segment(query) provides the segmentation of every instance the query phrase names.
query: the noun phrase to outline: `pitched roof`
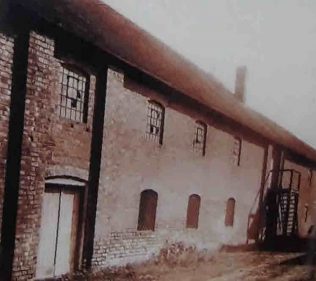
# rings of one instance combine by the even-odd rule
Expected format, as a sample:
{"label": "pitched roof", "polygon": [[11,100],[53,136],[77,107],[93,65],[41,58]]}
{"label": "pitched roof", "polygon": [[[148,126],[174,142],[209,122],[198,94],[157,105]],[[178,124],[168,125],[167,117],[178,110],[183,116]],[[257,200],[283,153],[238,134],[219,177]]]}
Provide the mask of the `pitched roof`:
{"label": "pitched roof", "polygon": [[152,36],[99,0],[14,0],[21,5],[29,9],[48,20],[74,33],[123,61],[139,69],[184,94],[217,111],[259,134],[273,143],[278,144],[316,163],[316,151],[311,147],[277,124],[243,104],[237,101],[227,89],[211,75],[206,73],[174,51],[169,47]]}

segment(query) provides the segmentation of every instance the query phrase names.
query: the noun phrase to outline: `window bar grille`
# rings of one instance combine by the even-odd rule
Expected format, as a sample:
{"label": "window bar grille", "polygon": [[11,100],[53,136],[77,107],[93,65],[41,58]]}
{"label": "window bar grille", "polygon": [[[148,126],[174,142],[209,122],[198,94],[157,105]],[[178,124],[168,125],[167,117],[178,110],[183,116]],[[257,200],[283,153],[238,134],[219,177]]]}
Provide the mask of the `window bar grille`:
{"label": "window bar grille", "polygon": [[86,77],[70,70],[65,67],[62,67],[61,87],[59,111],[59,115],[68,119],[79,122],[86,122],[87,115],[88,91],[88,83],[89,79]]}
{"label": "window bar grille", "polygon": [[163,132],[164,112],[164,108],[156,103],[150,102],[148,106],[147,117],[147,124],[146,135],[148,139],[158,143],[162,145]]}

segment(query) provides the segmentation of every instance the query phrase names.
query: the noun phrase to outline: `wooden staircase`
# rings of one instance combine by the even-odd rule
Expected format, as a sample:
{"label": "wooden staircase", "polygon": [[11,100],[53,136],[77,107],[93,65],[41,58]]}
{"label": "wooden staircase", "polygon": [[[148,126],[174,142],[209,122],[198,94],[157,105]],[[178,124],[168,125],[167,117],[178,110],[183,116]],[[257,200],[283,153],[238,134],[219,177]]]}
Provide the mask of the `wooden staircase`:
{"label": "wooden staircase", "polygon": [[[265,181],[263,190],[259,191],[254,201],[254,203],[249,213],[248,218],[247,243],[252,240],[256,241],[262,245],[267,245],[268,248],[278,247],[279,245],[282,249],[289,244],[294,244],[298,237],[298,218],[297,213],[301,178],[301,174],[297,171],[292,169],[286,169],[282,170],[271,170],[268,174]],[[277,181],[271,180],[272,176],[278,179]]]}
{"label": "wooden staircase", "polygon": [[279,207],[280,208],[279,221],[281,232],[279,235],[288,236],[293,236],[297,234],[298,232],[298,221],[297,217],[298,197],[298,191],[287,188],[288,189],[282,189],[280,190]]}

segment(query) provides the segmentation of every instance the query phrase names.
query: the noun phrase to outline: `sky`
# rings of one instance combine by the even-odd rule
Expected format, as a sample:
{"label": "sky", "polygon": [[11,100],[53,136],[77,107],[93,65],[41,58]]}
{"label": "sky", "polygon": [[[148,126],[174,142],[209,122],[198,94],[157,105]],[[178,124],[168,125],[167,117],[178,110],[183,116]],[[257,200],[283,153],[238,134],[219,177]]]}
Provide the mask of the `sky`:
{"label": "sky", "polygon": [[155,36],[204,70],[211,73],[229,89],[233,92],[235,83],[235,72],[237,67],[243,65],[247,66],[246,99],[246,104],[253,109],[263,114],[287,129],[309,144],[316,148],[316,0],[310,0],[101,0],[106,3],[141,27]]}

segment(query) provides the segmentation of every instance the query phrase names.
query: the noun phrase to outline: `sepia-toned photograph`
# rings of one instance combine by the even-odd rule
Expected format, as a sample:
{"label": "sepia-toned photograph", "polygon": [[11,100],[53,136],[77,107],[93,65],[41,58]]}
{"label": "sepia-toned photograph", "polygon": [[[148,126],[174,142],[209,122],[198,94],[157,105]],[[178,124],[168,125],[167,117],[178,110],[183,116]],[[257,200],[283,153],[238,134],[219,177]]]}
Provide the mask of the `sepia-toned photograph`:
{"label": "sepia-toned photograph", "polygon": [[0,0],[0,281],[307,281],[316,279],[316,0]]}

